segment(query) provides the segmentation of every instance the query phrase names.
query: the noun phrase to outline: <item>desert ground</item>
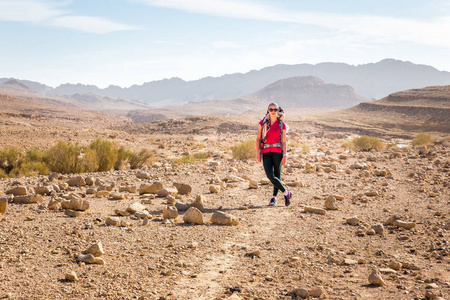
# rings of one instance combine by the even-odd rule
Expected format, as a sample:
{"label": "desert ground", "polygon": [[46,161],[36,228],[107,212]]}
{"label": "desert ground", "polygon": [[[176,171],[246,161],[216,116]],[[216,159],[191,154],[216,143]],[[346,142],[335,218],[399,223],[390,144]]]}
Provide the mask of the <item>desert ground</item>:
{"label": "desert ground", "polygon": [[[47,147],[60,140],[86,144],[97,138],[108,139],[132,149],[148,148],[156,153],[156,161],[143,169],[76,174],[54,174],[43,176],[1,179],[0,184],[0,199],[4,199],[5,213],[0,215],[0,297],[16,299],[304,299],[450,299],[450,233],[450,142],[448,133],[432,132],[435,142],[425,147],[413,147],[410,143],[416,132],[398,131],[373,125],[364,128],[371,133],[378,132],[387,149],[374,151],[347,150],[341,146],[361,133],[344,126],[339,127],[331,121],[324,127],[323,111],[292,110],[285,121],[290,125],[288,158],[282,172],[282,180],[293,194],[292,204],[286,208],[280,192],[276,207],[267,207],[273,186],[267,183],[262,165],[254,159],[233,160],[231,147],[255,136],[257,123],[261,116],[256,112],[234,117],[199,117],[135,124],[125,117],[113,117],[71,109],[57,112],[41,105],[27,109],[16,106],[9,110],[4,107],[0,124],[0,146]],[[207,159],[191,164],[173,163],[173,159],[199,152],[210,153]]]}

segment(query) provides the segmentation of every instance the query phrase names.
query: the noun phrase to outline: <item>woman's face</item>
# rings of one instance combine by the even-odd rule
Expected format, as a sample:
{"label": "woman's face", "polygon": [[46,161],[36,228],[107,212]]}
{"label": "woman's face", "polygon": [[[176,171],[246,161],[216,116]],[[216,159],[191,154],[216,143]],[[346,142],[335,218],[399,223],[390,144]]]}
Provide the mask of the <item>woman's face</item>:
{"label": "woman's face", "polygon": [[276,116],[276,115],[278,111],[278,107],[275,105],[270,105],[268,108],[269,114],[272,116]]}

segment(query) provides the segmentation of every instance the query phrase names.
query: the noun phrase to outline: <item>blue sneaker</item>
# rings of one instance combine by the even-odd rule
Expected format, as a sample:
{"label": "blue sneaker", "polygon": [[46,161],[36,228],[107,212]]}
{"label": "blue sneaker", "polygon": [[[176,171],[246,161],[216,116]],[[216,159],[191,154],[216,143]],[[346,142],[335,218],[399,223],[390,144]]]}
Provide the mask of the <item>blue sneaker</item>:
{"label": "blue sneaker", "polygon": [[292,198],[292,194],[289,190],[287,197],[285,194],[284,196],[285,202],[285,206],[289,206],[291,204],[291,200],[290,199]]}
{"label": "blue sneaker", "polygon": [[267,205],[270,206],[275,206],[277,203],[277,201],[275,197],[272,197],[270,200],[269,204]]}

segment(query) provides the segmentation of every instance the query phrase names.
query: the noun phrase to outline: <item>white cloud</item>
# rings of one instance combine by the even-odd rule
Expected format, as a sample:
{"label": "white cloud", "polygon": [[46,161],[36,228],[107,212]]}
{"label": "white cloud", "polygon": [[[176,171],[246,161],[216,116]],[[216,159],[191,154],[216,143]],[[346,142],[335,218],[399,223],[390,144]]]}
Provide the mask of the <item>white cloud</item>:
{"label": "white cloud", "polygon": [[379,16],[332,14],[332,13],[291,11],[278,6],[258,3],[256,1],[218,0],[137,0],[149,5],[182,10],[197,13],[207,14],[217,16],[243,19],[285,22],[310,25],[321,27],[337,33],[345,33],[350,36],[356,34],[369,38],[374,38],[385,43],[400,42],[404,41],[437,46],[450,47],[450,39],[444,38],[450,36],[450,17],[443,17],[428,21],[422,21],[410,19]]}
{"label": "white cloud", "polygon": [[214,41],[216,42],[212,42],[212,46],[217,48],[232,49],[238,49],[244,47],[238,43],[234,41]]}
{"label": "white cloud", "polygon": [[118,31],[138,29],[135,27],[115,22],[99,17],[76,15],[71,14],[70,12],[61,8],[67,6],[68,2],[53,2],[33,0],[0,0],[0,21],[8,21],[31,22],[47,25],[51,25],[73,29],[92,33],[103,34]]}

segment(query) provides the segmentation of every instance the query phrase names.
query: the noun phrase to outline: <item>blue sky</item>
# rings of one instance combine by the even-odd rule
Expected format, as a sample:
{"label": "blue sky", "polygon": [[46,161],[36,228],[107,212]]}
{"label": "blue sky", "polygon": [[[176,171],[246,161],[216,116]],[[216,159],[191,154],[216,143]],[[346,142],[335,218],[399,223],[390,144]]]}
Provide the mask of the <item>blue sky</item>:
{"label": "blue sky", "polygon": [[277,64],[289,64],[331,62],[342,62],[354,65],[377,62],[385,58],[391,58],[429,65],[441,70],[450,71],[450,1],[446,0],[380,0],[376,1],[362,0],[337,1],[331,0],[238,0],[75,0],[71,1],[33,0],[0,0],[0,77],[11,77],[38,81],[54,87],[64,83],[94,84],[100,87],[105,87],[111,84],[125,87],[150,81],[174,77],[190,80],[239,72],[245,72]]}

